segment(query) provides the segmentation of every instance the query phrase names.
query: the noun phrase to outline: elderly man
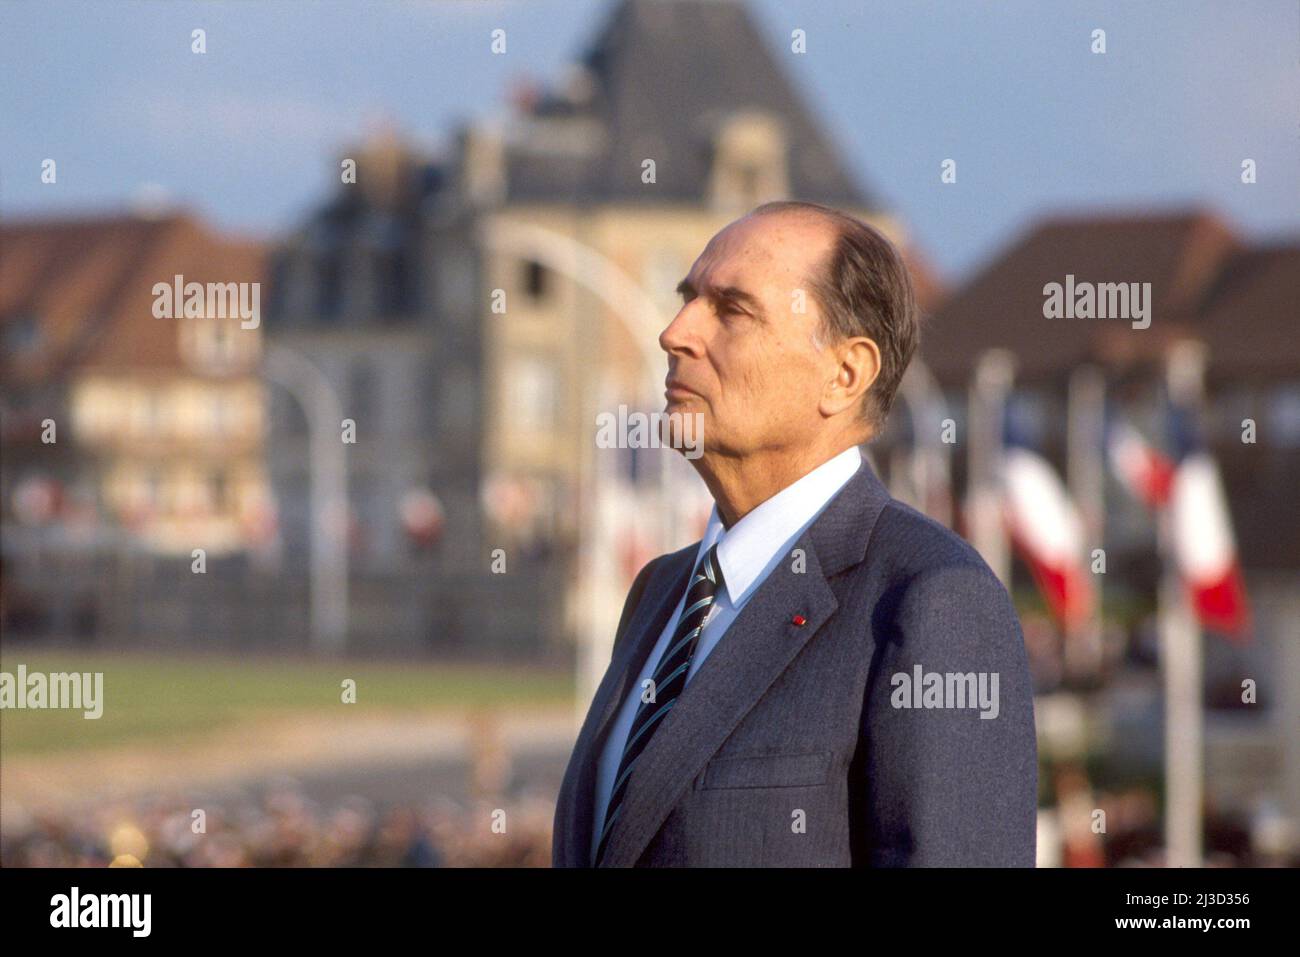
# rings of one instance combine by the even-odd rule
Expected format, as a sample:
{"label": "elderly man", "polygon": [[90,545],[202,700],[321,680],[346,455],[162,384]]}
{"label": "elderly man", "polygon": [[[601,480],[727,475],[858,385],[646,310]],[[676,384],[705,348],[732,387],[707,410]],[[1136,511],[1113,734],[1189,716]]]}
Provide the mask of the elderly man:
{"label": "elderly man", "polygon": [[703,415],[703,452],[693,462],[716,504],[702,541],[651,562],[637,575],[622,613],[611,662],[580,732],[558,797],[553,839],[555,866],[1033,866],[1035,855],[1036,751],[1030,680],[1020,626],[1006,591],[977,553],[953,532],[891,497],[859,451],[881,429],[918,339],[918,315],[907,271],[894,247],[873,228],[841,212],[814,204],[783,202],[764,205],[715,235],[679,287],[684,305],[659,338],[668,360],[666,412]]}

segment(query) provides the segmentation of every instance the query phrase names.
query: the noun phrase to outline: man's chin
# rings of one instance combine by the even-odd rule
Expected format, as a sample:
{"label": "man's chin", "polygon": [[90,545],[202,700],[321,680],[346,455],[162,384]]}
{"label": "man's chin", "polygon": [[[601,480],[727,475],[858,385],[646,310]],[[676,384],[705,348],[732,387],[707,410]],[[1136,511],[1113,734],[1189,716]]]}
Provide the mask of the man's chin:
{"label": "man's chin", "polygon": [[672,448],[693,460],[698,458],[701,452],[706,424],[704,418],[704,403],[697,397],[686,397],[666,401],[659,430],[661,443]]}

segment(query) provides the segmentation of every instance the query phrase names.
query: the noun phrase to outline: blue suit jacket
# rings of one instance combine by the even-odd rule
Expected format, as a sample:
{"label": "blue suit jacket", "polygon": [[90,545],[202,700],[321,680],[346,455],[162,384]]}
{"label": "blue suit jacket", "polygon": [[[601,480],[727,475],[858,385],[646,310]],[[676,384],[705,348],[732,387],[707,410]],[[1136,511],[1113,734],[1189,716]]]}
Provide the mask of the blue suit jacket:
{"label": "blue suit jacket", "polygon": [[[1005,589],[973,548],[951,531],[891,497],[866,461],[754,594],[692,679],[639,758],[601,866],[1034,866],[1037,770],[1031,684],[1020,625]],[[596,762],[610,726],[687,582],[698,544],[651,561],[638,575],[624,607],[610,664],[579,734],[558,796],[553,835],[554,866],[589,866]],[[980,682],[990,701],[996,675],[996,717],[976,700]]]}

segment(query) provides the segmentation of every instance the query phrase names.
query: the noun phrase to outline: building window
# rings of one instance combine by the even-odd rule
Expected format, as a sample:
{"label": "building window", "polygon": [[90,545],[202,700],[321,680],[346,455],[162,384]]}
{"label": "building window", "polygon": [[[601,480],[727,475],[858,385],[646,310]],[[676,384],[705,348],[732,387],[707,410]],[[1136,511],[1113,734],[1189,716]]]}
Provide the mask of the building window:
{"label": "building window", "polygon": [[41,344],[41,329],[36,317],[31,315],[23,315],[5,324],[3,339],[5,351],[14,354],[20,354],[33,351]]}
{"label": "building window", "polygon": [[[1273,444],[1279,447],[1288,448],[1300,447],[1300,383],[1291,383],[1277,388],[1270,401],[1269,412]],[[1238,435],[1240,432],[1240,420],[1236,423]]]}
{"label": "building window", "polygon": [[165,412],[161,398],[155,387],[145,386],[141,392],[137,394],[135,406],[135,430],[137,435],[143,438],[154,439],[161,437],[166,424],[165,419]]}
{"label": "building window", "polygon": [[550,431],[554,422],[557,391],[554,370],[550,362],[537,358],[517,358],[512,365],[513,374],[507,384],[512,396],[512,420],[510,424],[515,431]]}
{"label": "building window", "polygon": [[241,328],[238,319],[215,319],[187,319],[182,327],[181,342],[184,356],[189,363],[199,369],[215,372],[229,371],[238,367],[248,356],[245,346],[251,344],[246,340],[240,340],[240,334],[247,335],[248,331]]}
{"label": "building window", "polygon": [[160,469],[156,467],[149,467],[145,472],[143,479],[143,503],[145,507],[162,511],[167,504],[164,500],[164,486],[163,477]]}
{"label": "building window", "polygon": [[340,256],[335,255],[327,255],[318,262],[318,296],[317,311],[322,319],[335,320],[341,316],[343,301],[343,286],[344,272]]}
{"label": "building window", "polygon": [[436,294],[442,297],[437,303],[439,309],[449,312],[454,321],[461,321],[474,312],[477,307],[478,292],[475,259],[467,252],[454,246],[449,243],[440,245],[436,264],[437,276],[436,289],[431,290],[426,298],[429,303],[434,304]]}
{"label": "building window", "polygon": [[411,311],[413,300],[411,284],[411,273],[405,253],[401,250],[377,253],[375,264],[377,301],[378,312],[386,321],[406,316]]}
{"label": "building window", "polygon": [[531,260],[526,260],[524,266],[525,289],[529,298],[536,301],[544,299],[548,293],[550,280],[549,271],[541,263]]}
{"label": "building window", "polygon": [[443,380],[441,425],[446,435],[454,435],[470,430],[474,423],[477,383],[469,368],[464,366],[456,366],[449,371]]}
{"label": "building window", "polygon": [[210,472],[208,479],[208,488],[209,504],[212,511],[220,513],[227,511],[227,499],[229,491],[227,476],[224,471],[217,469]]}
{"label": "building window", "polygon": [[440,364],[437,359],[429,358],[418,362],[414,367],[414,374],[412,395],[417,397],[417,404],[419,415],[416,427],[424,436],[431,437],[437,434],[441,402],[441,390],[442,386]]}
{"label": "building window", "polygon": [[743,206],[757,205],[762,197],[761,190],[762,184],[760,168],[756,164],[743,162],[737,164],[734,172],[735,178],[735,187],[742,200]]}
{"label": "building window", "polygon": [[374,397],[376,383],[372,367],[368,359],[360,358],[353,362],[350,368],[348,393],[349,405],[345,412],[345,416],[356,420],[359,427],[363,421],[369,422],[374,410]]}

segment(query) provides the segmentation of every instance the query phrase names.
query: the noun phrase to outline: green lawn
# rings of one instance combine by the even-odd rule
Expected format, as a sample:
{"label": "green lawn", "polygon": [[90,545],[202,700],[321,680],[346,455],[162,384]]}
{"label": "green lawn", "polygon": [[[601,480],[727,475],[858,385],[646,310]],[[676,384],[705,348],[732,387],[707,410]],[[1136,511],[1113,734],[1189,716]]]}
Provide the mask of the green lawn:
{"label": "green lawn", "polygon": [[[271,716],[334,713],[346,706],[364,713],[537,707],[562,704],[572,699],[572,674],[500,667],[412,663],[363,664],[345,661],[209,658],[33,652],[5,648],[0,655],[0,670],[16,675],[19,663],[30,672],[103,672],[103,716],[87,721],[81,711],[6,709],[0,712],[0,756],[135,743],[198,740],[211,731]],[[342,681],[351,678],[357,683],[356,705],[341,705]]]}

